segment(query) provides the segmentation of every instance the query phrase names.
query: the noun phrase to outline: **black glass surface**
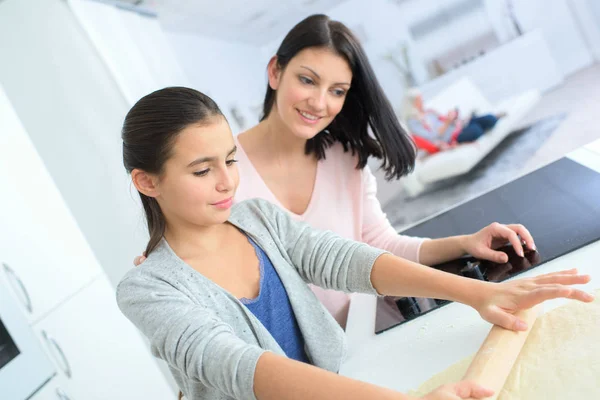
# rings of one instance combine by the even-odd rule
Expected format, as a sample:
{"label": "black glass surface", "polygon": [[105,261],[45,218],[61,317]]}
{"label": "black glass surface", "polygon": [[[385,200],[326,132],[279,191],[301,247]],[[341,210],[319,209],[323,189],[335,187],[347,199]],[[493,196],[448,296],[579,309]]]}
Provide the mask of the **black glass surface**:
{"label": "black glass surface", "polygon": [[12,360],[17,357],[21,353],[10,335],[2,322],[0,318],[0,370]]}
{"label": "black glass surface", "polygon": [[[600,239],[600,174],[567,158],[563,158],[555,162],[402,232],[407,235],[434,238],[473,233],[493,222],[508,223],[520,223],[525,225],[534,238],[537,251],[527,250],[524,258],[517,256],[510,245],[499,249],[509,254],[509,263],[499,264],[468,257],[434,266],[438,269],[472,278],[498,282],[514,276]],[[424,298],[381,297],[377,299],[377,307],[375,332],[379,333],[429,312],[448,303],[447,301]]]}

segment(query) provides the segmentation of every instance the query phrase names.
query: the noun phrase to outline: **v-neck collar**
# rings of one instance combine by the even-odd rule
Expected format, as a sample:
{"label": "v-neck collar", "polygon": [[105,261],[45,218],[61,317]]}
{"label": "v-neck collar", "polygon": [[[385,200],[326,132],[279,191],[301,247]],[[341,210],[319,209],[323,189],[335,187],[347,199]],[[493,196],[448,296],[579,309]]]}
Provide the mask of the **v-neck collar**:
{"label": "v-neck collar", "polygon": [[316,203],[318,195],[317,190],[319,183],[321,164],[321,160],[317,160],[317,165],[315,178],[310,199],[306,208],[302,214],[298,214],[286,208],[279,200],[266,183],[244,150],[237,137],[234,138],[237,146],[237,155],[245,158],[247,166],[246,166],[260,183],[263,187],[264,191],[268,194],[269,199],[264,198],[287,212],[297,219],[304,220],[314,207],[314,203]]}

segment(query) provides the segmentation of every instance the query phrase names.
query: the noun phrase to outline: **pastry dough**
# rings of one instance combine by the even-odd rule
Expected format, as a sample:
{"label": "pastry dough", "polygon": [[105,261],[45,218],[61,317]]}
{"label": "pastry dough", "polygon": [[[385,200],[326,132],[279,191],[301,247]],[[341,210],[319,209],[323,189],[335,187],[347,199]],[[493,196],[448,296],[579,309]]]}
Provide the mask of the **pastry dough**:
{"label": "pastry dough", "polygon": [[[529,400],[570,399],[600,399],[600,290],[595,292],[596,298],[591,304],[573,301],[538,318],[513,368],[510,373],[498,399],[503,400],[525,399]],[[419,387],[412,395],[421,396],[428,393],[443,384],[460,381],[464,375],[474,356],[470,356],[431,378]]]}

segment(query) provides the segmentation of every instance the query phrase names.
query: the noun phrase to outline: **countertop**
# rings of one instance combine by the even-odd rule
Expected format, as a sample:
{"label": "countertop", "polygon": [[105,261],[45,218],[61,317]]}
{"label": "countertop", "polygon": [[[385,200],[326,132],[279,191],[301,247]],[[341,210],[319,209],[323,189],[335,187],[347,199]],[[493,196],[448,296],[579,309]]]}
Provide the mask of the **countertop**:
{"label": "countertop", "polygon": [[[339,374],[404,392],[416,388],[430,377],[469,355],[477,351],[491,328],[490,324],[483,320],[475,310],[463,304],[452,303],[378,335],[374,334],[376,299],[373,295],[353,294],[351,302],[346,331],[349,344],[348,356],[341,368]],[[600,287],[600,240],[589,245],[537,267],[516,277],[518,279],[575,267],[582,273],[592,275],[592,282],[579,287],[589,292]],[[600,173],[600,139],[565,155],[567,157]],[[543,309],[546,312],[569,301],[557,299],[545,302]]]}

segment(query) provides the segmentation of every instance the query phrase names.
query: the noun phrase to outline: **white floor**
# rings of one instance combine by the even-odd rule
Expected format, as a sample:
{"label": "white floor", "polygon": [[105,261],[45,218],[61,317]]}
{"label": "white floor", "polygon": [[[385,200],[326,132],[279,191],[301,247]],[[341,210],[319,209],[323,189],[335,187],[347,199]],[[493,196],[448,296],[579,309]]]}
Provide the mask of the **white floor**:
{"label": "white floor", "polygon": [[566,79],[565,83],[555,90],[544,94],[539,104],[523,121],[523,126],[542,118],[564,112],[568,113],[567,117],[550,138],[533,156],[530,161],[526,164],[524,174],[558,159],[571,151],[600,137],[600,62],[590,67],[578,72]]}

